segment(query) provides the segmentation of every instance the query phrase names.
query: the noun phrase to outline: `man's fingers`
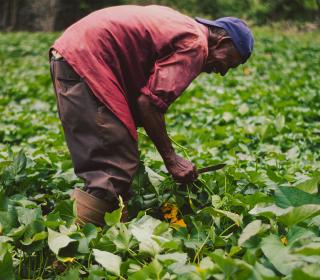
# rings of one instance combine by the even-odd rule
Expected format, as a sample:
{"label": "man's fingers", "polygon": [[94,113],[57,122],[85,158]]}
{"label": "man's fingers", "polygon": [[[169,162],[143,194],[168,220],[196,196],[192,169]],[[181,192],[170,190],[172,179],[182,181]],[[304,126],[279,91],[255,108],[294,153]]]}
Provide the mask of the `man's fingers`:
{"label": "man's fingers", "polygon": [[174,180],[178,182],[183,184],[190,183],[196,180],[198,176],[198,173],[196,168],[194,164],[193,164],[189,161],[177,156],[177,160],[176,160],[174,165],[168,166],[167,167],[169,171],[172,175]]}
{"label": "man's fingers", "polygon": [[173,178],[180,183],[187,184],[185,183],[190,183],[194,182],[197,179],[198,175],[196,171],[195,173],[194,170],[191,171],[187,173],[182,175],[183,176],[177,176]]}

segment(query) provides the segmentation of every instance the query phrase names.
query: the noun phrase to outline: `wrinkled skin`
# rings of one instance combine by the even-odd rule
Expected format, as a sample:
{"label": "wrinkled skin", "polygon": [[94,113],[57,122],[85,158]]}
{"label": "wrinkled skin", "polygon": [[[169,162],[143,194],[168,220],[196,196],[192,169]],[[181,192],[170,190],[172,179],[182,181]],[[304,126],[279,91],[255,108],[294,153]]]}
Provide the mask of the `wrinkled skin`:
{"label": "wrinkled skin", "polygon": [[195,165],[194,165],[189,161],[175,154],[172,161],[171,162],[167,162],[165,163],[168,170],[171,175],[172,175],[173,179],[180,183],[185,184],[190,183],[197,179],[198,174]]}
{"label": "wrinkled skin", "polygon": [[218,73],[222,76],[226,75],[229,69],[234,68],[241,64],[241,58],[239,53],[229,37],[221,37],[215,45],[209,47],[209,51],[207,60],[205,66],[204,64],[203,72],[211,73],[213,72],[218,74]]}

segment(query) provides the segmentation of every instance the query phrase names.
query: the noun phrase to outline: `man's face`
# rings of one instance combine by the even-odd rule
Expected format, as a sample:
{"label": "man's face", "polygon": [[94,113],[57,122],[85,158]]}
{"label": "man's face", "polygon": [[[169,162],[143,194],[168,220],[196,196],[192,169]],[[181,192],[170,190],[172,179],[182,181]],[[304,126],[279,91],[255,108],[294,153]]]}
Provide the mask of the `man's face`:
{"label": "man's face", "polygon": [[241,62],[241,57],[239,53],[232,42],[230,38],[225,38],[220,41],[220,43],[210,48],[209,47],[209,52],[206,64],[205,65],[203,71],[209,73],[213,72],[219,74],[223,76],[227,73],[230,68],[236,68]]}

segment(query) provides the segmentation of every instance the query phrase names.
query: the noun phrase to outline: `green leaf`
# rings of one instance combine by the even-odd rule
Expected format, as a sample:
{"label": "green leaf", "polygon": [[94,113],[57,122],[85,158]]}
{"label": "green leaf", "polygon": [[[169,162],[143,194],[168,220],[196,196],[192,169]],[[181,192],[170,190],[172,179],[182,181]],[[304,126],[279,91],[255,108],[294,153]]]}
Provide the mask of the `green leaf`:
{"label": "green leaf", "polygon": [[128,279],[129,280],[137,280],[156,279],[162,279],[161,274],[162,276],[163,269],[161,265],[157,259],[153,259],[150,263],[138,271],[132,274]]}
{"label": "green leaf", "polygon": [[58,280],[76,280],[80,279],[79,270],[80,269],[70,269],[68,270],[61,276],[56,279]]}
{"label": "green leaf", "polygon": [[168,264],[172,263],[177,262],[185,264],[187,261],[188,255],[186,253],[181,253],[177,252],[173,253],[169,253],[155,256],[161,262]]}
{"label": "green leaf", "polygon": [[278,132],[281,132],[282,130],[285,126],[285,118],[282,114],[278,114],[275,120],[275,124],[274,122],[275,127]]}
{"label": "green leaf", "polygon": [[110,241],[116,245],[117,250],[122,251],[128,251],[132,245],[133,244],[132,239],[132,235],[125,225],[125,224],[120,223],[122,224],[116,224],[118,225],[112,227],[106,232],[105,236],[109,238]]}
{"label": "green leaf", "polygon": [[256,274],[258,273],[258,277],[257,275],[254,275],[257,277],[252,279],[260,279],[262,278],[264,280],[279,280],[279,279],[272,270],[264,266],[258,262],[256,262],[254,266],[254,274]]}
{"label": "green leaf", "polygon": [[105,270],[118,276],[120,275],[120,269],[121,263],[122,261],[120,257],[116,255],[109,252],[103,251],[97,250],[99,249],[93,249],[93,254],[95,258],[95,259],[99,264],[103,266]]}
{"label": "green leaf", "polygon": [[83,254],[87,254],[90,253],[89,246],[89,244],[88,239],[82,236],[79,236],[78,233],[75,235],[71,235],[78,243],[78,247],[73,251],[77,251],[79,253]]}
{"label": "green leaf", "polygon": [[8,205],[8,198],[5,194],[5,191],[4,190],[0,190],[0,211],[7,211]]}
{"label": "green leaf", "polygon": [[139,220],[134,223],[130,224],[129,229],[132,233],[134,237],[138,240],[139,244],[139,249],[140,253],[145,253],[149,254],[153,256],[157,254],[161,251],[161,248],[159,244],[153,239],[154,235],[153,236],[154,231],[156,228],[161,222],[161,221],[155,219],[150,216],[146,215]]}
{"label": "green leaf", "polygon": [[77,241],[75,240],[70,238],[68,235],[64,234],[54,231],[49,228],[48,229],[48,244],[50,249],[57,255],[59,254],[59,250],[68,246],[70,243],[75,242]]}
{"label": "green leaf", "polygon": [[254,215],[259,215],[271,218],[275,215],[276,216],[280,216],[290,212],[291,208],[283,209],[274,204],[267,206],[260,206],[259,204],[249,211],[249,214]]}
{"label": "green leaf", "polygon": [[26,167],[27,161],[27,159],[25,155],[22,150],[20,150],[17,155],[14,159],[13,164],[15,173],[18,174],[22,172]]}
{"label": "green leaf", "polygon": [[295,185],[295,187],[303,191],[308,193],[315,194],[318,192],[318,186],[320,182],[320,175],[318,174],[317,174],[311,178],[308,179]]}
{"label": "green leaf", "polygon": [[269,196],[265,194],[260,192],[257,192],[251,195],[246,195],[244,196],[240,194],[235,194],[234,197],[238,199],[245,204],[252,208],[257,204],[262,203],[272,203],[273,201],[273,199]]}
{"label": "green leaf", "polygon": [[319,280],[320,278],[320,269],[319,264],[315,263],[307,266],[295,268],[292,272],[292,280]]}
{"label": "green leaf", "polygon": [[238,111],[241,115],[244,115],[248,113],[249,112],[249,108],[247,104],[245,103],[244,103],[240,105]]}
{"label": "green leaf", "polygon": [[238,279],[250,279],[251,275],[252,275],[253,271],[251,266],[245,262],[241,260],[233,259],[229,257],[223,255],[219,252],[215,252],[211,254],[211,256],[212,260],[218,265],[220,269],[224,274],[224,279],[231,279],[229,278]]}
{"label": "green leaf", "polygon": [[0,211],[0,223],[3,233],[7,233],[13,228],[17,226],[18,226],[18,220],[16,208],[9,205],[7,211]]}
{"label": "green leaf", "polygon": [[104,218],[104,219],[106,223],[108,226],[112,226],[118,223],[120,223],[121,218],[123,209],[124,207],[123,201],[120,195],[119,197],[119,208],[111,212],[112,213],[106,212]]}
{"label": "green leaf", "polygon": [[75,221],[76,217],[76,205],[74,201],[72,200],[65,200],[57,202],[57,205],[54,210],[51,214],[55,214],[59,212],[60,218],[64,221],[65,221],[67,226],[70,226]]}
{"label": "green leaf", "polygon": [[260,232],[265,229],[265,227],[262,223],[261,220],[255,220],[248,224],[243,230],[238,240],[238,245],[241,246],[248,240]]}
{"label": "green leaf", "polygon": [[312,240],[316,235],[313,231],[309,230],[309,229],[298,226],[294,225],[296,226],[292,226],[288,232],[287,237],[288,241],[288,245],[289,247],[293,247],[300,243],[303,244],[305,244],[306,240]]}
{"label": "green leaf", "polygon": [[294,147],[290,149],[286,152],[286,156],[287,160],[294,160],[298,158],[300,153],[299,148],[296,146],[294,146]]}
{"label": "green leaf", "polygon": [[293,252],[297,254],[300,254],[308,256],[315,255],[319,256],[320,254],[320,243],[318,242],[313,242],[298,248],[294,249]]}
{"label": "green leaf", "polygon": [[0,271],[1,279],[9,280],[13,280],[16,279],[15,276],[15,270],[13,266],[13,263],[11,255],[9,252],[6,252],[0,261]]}
{"label": "green leaf", "polygon": [[18,221],[23,225],[27,225],[31,223],[35,220],[43,218],[42,217],[42,213],[40,208],[28,209],[29,208],[17,207],[16,208],[18,216]]}
{"label": "green leaf", "polygon": [[89,223],[85,224],[82,230],[83,233],[86,237],[88,241],[89,244],[90,242],[90,241],[96,238],[98,234],[97,231],[96,227],[92,224]]}
{"label": "green leaf", "polygon": [[224,216],[230,219],[235,222],[236,225],[239,226],[242,224],[242,217],[239,215],[238,214],[227,211],[222,210],[211,207],[207,207],[203,209],[198,212],[205,212],[209,213],[214,216]]}
{"label": "green leaf", "polygon": [[262,239],[261,245],[261,249],[264,254],[278,271],[284,275],[288,275],[294,268],[300,265],[301,261],[299,261],[298,257],[289,253],[289,248],[283,245],[280,240],[280,237],[279,237],[275,235],[271,235]]}
{"label": "green leaf", "polygon": [[32,244],[34,242],[46,239],[48,235],[47,232],[41,231],[43,232],[41,232],[34,234],[30,239],[30,237],[20,241],[22,244],[26,246]]}
{"label": "green leaf", "polygon": [[320,205],[315,205],[309,204],[311,205],[304,205],[299,207],[291,208],[286,208],[291,210],[288,213],[284,214],[279,217],[279,221],[280,221],[284,224],[290,227],[294,225],[304,221],[319,214],[320,212]]}
{"label": "green leaf", "polygon": [[201,270],[209,270],[214,269],[215,265],[210,258],[211,257],[206,257],[202,258],[200,263],[199,265]]}
{"label": "green leaf", "polygon": [[276,205],[282,208],[285,208],[293,206],[294,207],[301,206],[307,204],[319,204],[320,206],[320,198],[319,198],[301,190],[294,187],[279,187],[275,192],[275,201]]}
{"label": "green leaf", "polygon": [[264,207],[259,207],[258,205],[249,212],[250,214],[255,215],[259,215],[264,216],[270,218],[276,216],[279,221],[286,225],[290,227],[303,221],[309,218],[316,216],[320,211],[320,205],[315,205],[312,204],[308,205],[304,205],[296,207],[281,208],[275,205]]}
{"label": "green leaf", "polygon": [[55,229],[59,227],[60,225],[64,225],[65,223],[66,222],[62,220],[58,211],[56,211],[48,214],[45,221],[45,225],[50,228]]}

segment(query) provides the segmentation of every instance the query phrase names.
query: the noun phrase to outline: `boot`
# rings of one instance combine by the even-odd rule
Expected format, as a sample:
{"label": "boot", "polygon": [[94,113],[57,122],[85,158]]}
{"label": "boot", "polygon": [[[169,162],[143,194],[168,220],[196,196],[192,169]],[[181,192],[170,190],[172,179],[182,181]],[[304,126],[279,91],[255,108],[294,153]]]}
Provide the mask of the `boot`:
{"label": "boot", "polygon": [[[80,189],[76,188],[71,194],[71,198],[76,201],[77,213],[77,222],[80,224],[91,223],[101,227],[105,225],[104,216],[106,212],[111,212],[115,209],[109,205],[107,201],[98,198]],[[123,202],[125,206],[122,212],[121,222],[127,222],[128,218],[127,202]]]}

